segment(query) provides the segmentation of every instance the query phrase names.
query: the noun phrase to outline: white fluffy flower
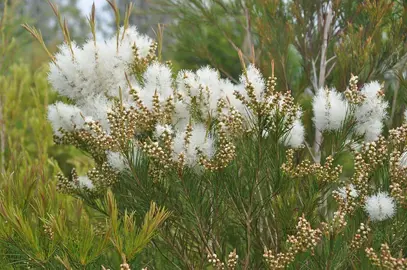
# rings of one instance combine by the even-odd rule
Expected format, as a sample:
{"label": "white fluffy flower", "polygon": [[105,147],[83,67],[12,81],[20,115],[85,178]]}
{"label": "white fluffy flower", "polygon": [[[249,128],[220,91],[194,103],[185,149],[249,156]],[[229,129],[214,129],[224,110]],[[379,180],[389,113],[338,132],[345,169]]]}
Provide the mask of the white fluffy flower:
{"label": "white fluffy flower", "polygon": [[402,153],[400,158],[399,161],[399,167],[402,168],[406,168],[407,166],[407,151],[406,151]]}
{"label": "white fluffy flower", "polygon": [[361,90],[361,93],[365,95],[366,97],[362,104],[358,105],[355,111],[355,115],[357,124],[356,129],[356,133],[359,135],[365,135],[365,141],[369,142],[377,140],[380,135],[382,131],[383,126],[383,122],[387,117],[387,111],[388,103],[378,94],[382,87],[377,81],[375,81],[365,85]]}
{"label": "white fluffy flower", "polygon": [[218,71],[208,66],[207,66],[200,68],[196,73],[196,78],[201,87],[204,89],[208,88],[211,91],[215,92],[219,92],[218,85],[220,77],[220,75]]}
{"label": "white fluffy flower", "polygon": [[216,115],[217,104],[219,99],[224,98],[225,94],[224,95],[225,81],[221,79],[218,71],[207,66],[200,69],[196,72],[198,81],[202,92],[200,107],[202,114],[206,116],[210,115],[212,116]]}
{"label": "white fluffy flower", "polygon": [[127,163],[124,156],[121,153],[117,152],[107,151],[107,161],[110,166],[117,171],[120,171],[118,172],[125,170],[127,167]]}
{"label": "white fluffy flower", "polygon": [[361,151],[363,145],[357,141],[349,139],[347,139],[345,143],[345,144],[349,146],[353,151],[360,152],[360,149]]}
{"label": "white fluffy flower", "polygon": [[195,97],[199,95],[200,89],[200,85],[197,76],[194,72],[187,70],[181,70],[178,74],[176,79],[177,87],[178,91],[184,96],[188,95],[192,97]]}
{"label": "white fluffy flower", "polygon": [[[245,75],[241,75],[240,80],[243,85],[246,86],[250,83],[252,86],[254,90],[254,92],[258,101],[262,100],[265,88],[265,81],[262,75],[258,69],[253,65],[252,64],[247,67],[246,72],[246,77]],[[242,94],[247,97],[247,93],[244,91]]]}
{"label": "white fluffy flower", "polygon": [[188,124],[190,120],[190,111],[188,105],[180,101],[176,101],[174,105],[173,125],[175,126],[175,129],[180,130],[185,128]]}
{"label": "white fluffy flower", "polygon": [[216,70],[208,66],[205,66],[196,71],[196,73],[186,70],[180,71],[177,76],[176,82],[178,94],[182,96],[183,100],[186,104],[191,105],[192,98],[197,105],[203,117],[216,118],[218,111],[217,112],[218,101],[222,99],[225,103],[238,109],[240,101],[236,99],[233,93],[236,87],[230,80],[221,78],[219,71]]}
{"label": "white fluffy flower", "polygon": [[209,135],[207,130],[203,124],[197,124],[193,126],[193,127],[187,152],[188,156],[191,152],[191,154],[196,151],[197,148],[202,151],[203,154],[209,158],[212,158],[214,154],[214,142],[211,136]]}
{"label": "white fluffy flower", "polygon": [[154,135],[154,136],[158,138],[159,137],[161,137],[164,132],[168,132],[166,133],[171,134],[173,133],[173,130],[171,126],[169,125],[163,125],[157,124],[155,128]]}
{"label": "white fluffy flower", "polygon": [[234,109],[242,115],[245,119],[249,119],[250,117],[250,113],[247,107],[243,104],[241,100],[237,99],[234,93],[239,87],[243,87],[240,85],[235,85],[231,82],[229,81],[225,81],[224,84],[225,86],[224,91],[226,104],[230,106],[229,107]]}
{"label": "white fluffy flower", "polygon": [[319,89],[313,100],[313,111],[314,115],[313,120],[315,126],[319,131],[332,130],[339,130],[343,124],[346,118],[348,109],[348,105],[347,101],[343,98],[342,94],[337,92],[335,89],[328,90],[323,89]]}
{"label": "white fluffy flower", "polygon": [[61,128],[67,131],[73,131],[75,126],[81,128],[85,122],[81,115],[81,109],[76,106],[67,104],[60,102],[56,103],[48,107],[48,119],[51,123],[54,133],[57,137],[62,135],[59,130]]}
{"label": "white fluffy flower", "polygon": [[[140,34],[135,26],[130,26],[123,35],[124,28],[122,27],[120,30],[120,37],[124,37],[120,40],[119,51],[119,56],[125,61],[129,62],[133,60],[133,53],[132,46],[136,45],[139,58],[145,58],[148,54],[153,43],[153,40],[144,34]],[[114,42],[116,42],[116,36],[114,38]]]}
{"label": "white fluffy flower", "polygon": [[89,178],[88,176],[79,176],[78,178],[79,188],[86,188],[90,190],[92,190],[94,188],[94,184],[93,183]]}
{"label": "white fluffy flower", "polygon": [[[230,95],[228,95],[227,100],[228,98],[228,103],[240,113],[246,121],[251,121],[249,120],[253,118],[253,114],[252,110],[245,105],[238,99],[232,94]],[[247,98],[247,95],[244,84],[237,84],[239,85],[235,85],[233,91],[235,91]]]}
{"label": "white fluffy flower", "polygon": [[79,106],[84,115],[90,117],[95,121],[98,121],[104,129],[105,131],[109,132],[110,128],[110,125],[107,117],[107,113],[111,110],[113,106],[113,102],[109,100],[103,95],[100,95],[96,96],[90,96],[81,101]]}
{"label": "white fluffy flower", "polygon": [[[50,64],[50,71],[48,77],[49,81],[52,85],[61,95],[66,96],[72,99],[76,99],[78,96],[81,97],[81,87],[77,87],[78,83],[81,79],[77,71],[76,65],[72,58],[71,50],[67,44],[63,44],[58,47],[59,52],[55,56],[56,62]],[[72,47],[75,54],[79,49],[76,45],[76,43],[72,43]]]}
{"label": "white fluffy flower", "polygon": [[[347,196],[347,191],[346,187],[342,187],[337,190],[338,195],[343,199],[346,200]],[[350,191],[350,196],[354,198],[358,197],[359,194],[358,193],[353,184],[351,184],[349,185]]]}
{"label": "white fluffy flower", "polygon": [[386,219],[391,218],[395,215],[396,209],[394,199],[384,192],[380,192],[375,195],[369,196],[366,200],[365,205],[364,207],[369,216],[372,221],[382,221]]}
{"label": "white fluffy flower", "polygon": [[185,132],[178,131],[175,136],[173,142],[173,157],[172,157],[174,161],[178,161],[179,157],[180,154],[185,152]]}
{"label": "white fluffy flower", "polygon": [[293,148],[297,148],[302,147],[304,143],[305,129],[300,119],[298,117],[295,121],[294,119],[293,125],[289,132],[288,132],[287,136],[284,141],[285,145]]}
{"label": "white fluffy flower", "polygon": [[59,51],[55,56],[55,63],[51,63],[48,79],[55,89],[62,95],[70,98],[75,101],[79,101],[84,98],[93,95],[106,94],[110,96],[118,96],[120,87],[122,90],[127,89],[127,81],[124,74],[129,72],[129,66],[134,60],[134,58],[132,46],[136,45],[140,58],[147,56],[149,49],[152,44],[152,40],[144,35],[139,34],[134,26],[130,26],[123,35],[123,27],[120,31],[120,36],[119,45],[117,48],[116,35],[104,42],[94,44],[93,40],[88,40],[81,48],[74,43],[72,45],[73,56],[68,44],[64,44],[59,47]]}
{"label": "white fluffy flower", "polygon": [[186,132],[178,132],[174,138],[173,151],[173,159],[177,161],[179,156],[182,152],[185,156],[185,161],[188,166],[192,167],[198,164],[199,158],[197,149],[199,149],[203,154],[209,158],[213,157],[215,152],[214,148],[214,141],[210,135],[207,135],[207,130],[203,124],[197,124],[192,126],[192,130],[191,135],[189,139],[189,144],[185,147],[185,138]]}
{"label": "white fluffy flower", "polygon": [[139,94],[141,99],[146,107],[151,110],[153,106],[153,97],[155,93],[157,93],[159,101],[163,102],[173,95],[172,82],[173,84],[172,76],[172,72],[170,68],[166,65],[155,62],[148,66],[143,76],[144,80],[144,87],[141,89]]}

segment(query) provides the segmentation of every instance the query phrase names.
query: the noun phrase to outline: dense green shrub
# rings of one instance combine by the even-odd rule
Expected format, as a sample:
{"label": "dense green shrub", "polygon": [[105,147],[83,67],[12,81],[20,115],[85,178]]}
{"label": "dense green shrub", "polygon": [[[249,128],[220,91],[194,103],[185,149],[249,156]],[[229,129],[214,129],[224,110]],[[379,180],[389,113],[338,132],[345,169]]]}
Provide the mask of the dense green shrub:
{"label": "dense green shrub", "polygon": [[[155,242],[135,258],[133,252],[123,252],[123,258],[135,267],[147,267],[155,269],[265,269],[300,268],[323,269],[361,269],[406,267],[407,262],[403,255],[406,241],[406,150],[407,127],[404,118],[402,126],[388,130],[383,127],[391,108],[385,95],[383,85],[376,81],[360,84],[358,76],[351,76],[346,86],[338,90],[319,87],[308,101],[308,107],[302,108],[283,82],[280,90],[280,79],[275,77],[278,68],[272,65],[271,76],[267,78],[240,53],[239,57],[242,73],[236,82],[222,78],[219,71],[210,67],[174,72],[171,63],[161,63],[161,39],[156,43],[128,23],[130,10],[126,11],[123,27],[115,2],[109,2],[116,15],[116,34],[103,42],[94,37],[79,47],[69,39],[69,32],[64,28],[65,41],[56,55],[49,54],[51,58],[49,80],[58,93],[70,102],[57,102],[49,106],[48,113],[57,144],[76,146],[94,159],[94,168],[85,173],[59,174],[57,187],[62,192],[82,198],[86,204],[102,214],[106,210],[98,203],[108,189],[117,197],[117,206],[121,213],[132,211],[139,220],[153,200],[172,212]],[[305,132],[306,128],[319,132],[318,148],[311,148],[308,143],[315,138]],[[304,108],[311,119],[305,127],[302,121]],[[26,27],[41,42],[41,37],[35,29]],[[95,28],[92,14],[90,24],[93,34]]]}
{"label": "dense green shrub", "polygon": [[1,57],[0,94],[0,269],[101,269],[102,265],[116,268],[123,262],[122,251],[140,252],[154,234],[157,227],[166,218],[167,213],[152,203],[137,223],[131,213],[118,213],[113,195],[109,192],[98,204],[104,211],[102,215],[88,207],[80,200],[57,192],[55,175],[60,172],[70,173],[73,167],[79,172],[86,171],[92,164],[87,156],[72,147],[54,146],[52,130],[47,120],[47,105],[58,97],[50,88],[47,80],[48,66],[34,71],[32,66],[20,63],[22,40],[14,34],[13,26],[19,20],[8,13],[13,6],[5,6],[10,9],[3,11],[0,27],[0,53]]}

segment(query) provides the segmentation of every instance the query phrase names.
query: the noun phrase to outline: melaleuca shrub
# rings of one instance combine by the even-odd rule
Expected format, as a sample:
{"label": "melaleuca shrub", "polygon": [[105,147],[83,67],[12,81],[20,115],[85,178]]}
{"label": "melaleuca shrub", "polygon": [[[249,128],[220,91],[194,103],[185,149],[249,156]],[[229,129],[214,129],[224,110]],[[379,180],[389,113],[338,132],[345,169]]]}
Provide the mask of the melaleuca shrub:
{"label": "melaleuca shrub", "polygon": [[[312,100],[312,127],[322,133],[321,145],[316,153],[308,144],[314,139],[305,132],[303,111],[289,92],[280,92],[274,75],[266,79],[254,65],[242,63],[242,73],[238,82],[223,78],[218,70],[207,66],[194,71],[186,70],[175,72],[170,62],[162,63],[156,54],[157,44],[152,39],[137,32],[136,26],[119,27],[115,36],[103,42],[92,39],[81,46],[66,41],[52,58],[49,81],[60,95],[66,97],[69,103],[58,102],[48,107],[48,118],[54,130],[55,143],[74,145],[88,154],[95,160],[95,168],[85,174],[58,175],[58,190],[83,198],[89,206],[99,210],[100,198],[109,189],[113,190],[121,213],[133,210],[140,218],[152,201],[171,210],[171,216],[152,246],[141,255],[140,263],[161,269],[201,269],[211,264],[215,269],[279,269],[306,265],[311,268],[369,267],[382,265],[406,267],[405,259],[397,258],[404,247],[405,232],[406,178],[405,144],[407,125],[389,131],[386,138],[382,135],[387,114],[388,103],[385,99],[382,85],[375,81],[361,86],[353,76],[347,89],[341,92],[334,89],[320,89]],[[352,161],[352,167],[344,174],[342,164],[344,158]],[[382,245],[382,256],[377,256],[375,250]]]}

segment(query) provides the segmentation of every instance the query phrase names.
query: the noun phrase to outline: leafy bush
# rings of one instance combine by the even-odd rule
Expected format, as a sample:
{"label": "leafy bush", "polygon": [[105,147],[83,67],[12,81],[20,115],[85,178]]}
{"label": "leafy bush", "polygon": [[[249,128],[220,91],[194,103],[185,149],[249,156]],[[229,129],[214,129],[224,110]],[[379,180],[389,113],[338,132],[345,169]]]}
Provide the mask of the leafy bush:
{"label": "leafy bush", "polygon": [[88,207],[80,200],[57,192],[56,173],[61,172],[60,166],[68,174],[74,166],[80,172],[90,166],[88,158],[72,147],[53,146],[53,134],[46,117],[47,103],[56,101],[56,94],[50,90],[47,80],[47,71],[44,67],[33,73],[29,64],[17,64],[19,55],[15,53],[14,47],[20,43],[8,26],[13,24],[14,18],[5,11],[0,26],[0,38],[2,62],[0,80],[0,257],[1,269],[100,269],[101,265],[112,266],[126,265],[122,258],[122,253],[130,251],[134,254],[140,252],[155,234],[157,228],[166,218],[168,213],[154,204],[150,204],[140,220],[136,221],[132,213],[118,213],[115,199],[110,191],[99,202],[100,208],[104,210],[103,214],[95,211]]}
{"label": "leafy bush", "polygon": [[[273,71],[267,80],[256,67],[240,57],[242,72],[237,83],[221,78],[220,72],[209,67],[174,73],[170,63],[161,63],[155,51],[162,47],[127,23],[130,10],[125,13],[124,26],[120,26],[119,12],[114,2],[109,1],[116,15],[117,33],[103,43],[93,38],[80,47],[71,41],[67,29],[62,29],[66,39],[56,55],[51,55],[49,81],[62,97],[68,98],[69,102],[57,102],[48,107],[48,118],[52,124],[56,143],[76,146],[89,154],[96,165],[84,175],[75,171],[68,175],[58,174],[58,190],[82,199],[90,207],[100,213],[109,213],[112,232],[123,231],[124,239],[116,241],[114,232],[112,241],[126,263],[160,269],[201,269],[205,268],[224,269],[338,268],[343,269],[405,268],[407,263],[403,253],[406,246],[406,148],[407,128],[405,124],[382,135],[389,108],[381,84],[375,81],[358,86],[358,76],[351,76],[347,87],[342,91],[320,88],[312,100],[312,125],[320,134],[318,149],[310,149],[302,119],[302,110],[289,91],[280,91]],[[152,200],[173,213],[152,246],[135,258],[136,248],[126,248],[136,241],[126,224],[121,231],[115,225],[118,211],[124,222],[133,216],[126,214],[130,210],[138,220],[144,215]],[[117,207],[104,208],[100,202],[107,190],[111,190],[117,199]],[[41,37],[35,29],[26,27],[41,42]],[[89,23],[94,34],[94,12]],[[353,170],[342,173],[345,163]]]}

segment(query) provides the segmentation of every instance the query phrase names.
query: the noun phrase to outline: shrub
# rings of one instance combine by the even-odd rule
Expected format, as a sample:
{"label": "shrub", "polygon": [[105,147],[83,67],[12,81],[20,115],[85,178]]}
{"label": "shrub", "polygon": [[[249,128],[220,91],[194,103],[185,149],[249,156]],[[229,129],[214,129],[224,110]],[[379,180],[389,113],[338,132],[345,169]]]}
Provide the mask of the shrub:
{"label": "shrub", "polygon": [[[119,25],[119,15],[114,2],[109,2],[116,14],[117,33],[103,43],[93,38],[80,47],[69,39],[69,34],[64,27],[65,42],[51,58],[49,80],[59,94],[69,99],[69,103],[58,102],[48,107],[48,118],[53,126],[55,143],[73,145],[86,152],[94,159],[95,167],[84,175],[74,171],[69,175],[58,174],[57,190],[82,198],[87,205],[101,213],[106,211],[100,204],[100,199],[110,188],[117,199],[117,208],[125,221],[127,210],[139,219],[153,200],[173,213],[152,246],[136,258],[125,248],[120,248],[124,260],[136,265],[164,269],[184,268],[191,269],[210,267],[217,269],[310,268],[348,268],[369,269],[375,266],[404,269],[406,262],[402,257],[406,237],[405,210],[406,201],[405,192],[406,185],[405,146],[407,126],[403,125],[383,136],[383,123],[387,118],[388,105],[381,84],[373,81],[358,87],[358,77],[352,76],[346,89],[341,94],[334,89],[319,89],[312,102],[313,124],[322,135],[317,153],[311,149],[302,122],[302,110],[289,91],[278,91],[277,77],[264,78],[254,64],[247,64],[241,56],[242,73],[237,84],[222,78],[217,70],[207,66],[195,71],[183,70],[175,74],[170,63],[162,63],[154,51],[161,46],[129,25],[127,9],[123,26]],[[343,174],[340,159],[353,160],[353,172],[348,175]],[[90,24],[94,34],[94,24],[91,15]],[[38,33],[27,27],[40,41]],[[381,245],[381,256],[375,253]],[[133,234],[125,233],[126,239]]]}
{"label": "shrub", "polygon": [[100,269],[101,265],[110,266],[126,265],[121,253],[137,254],[147,245],[156,232],[157,227],[167,218],[168,212],[152,203],[148,207],[141,220],[136,220],[133,213],[118,213],[113,193],[109,192],[99,200],[99,208],[105,210],[102,214],[91,209],[80,200],[57,192],[57,183],[55,176],[63,168],[76,167],[80,173],[89,166],[86,158],[71,147],[54,146],[52,140],[53,134],[46,117],[47,106],[49,102],[55,102],[56,95],[50,91],[47,80],[47,70],[42,68],[34,73],[28,64],[16,64],[19,55],[13,53],[13,46],[20,43],[8,31],[6,23],[10,24],[13,17],[6,16],[0,23],[0,44],[8,46],[1,46],[0,52],[2,57],[2,72],[0,76],[0,264],[3,269]]}

